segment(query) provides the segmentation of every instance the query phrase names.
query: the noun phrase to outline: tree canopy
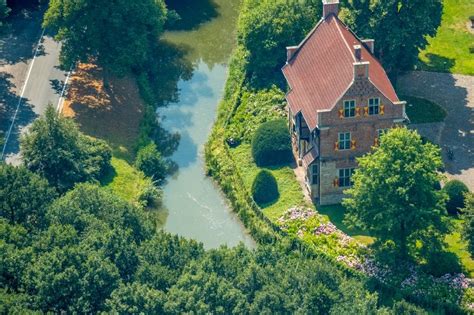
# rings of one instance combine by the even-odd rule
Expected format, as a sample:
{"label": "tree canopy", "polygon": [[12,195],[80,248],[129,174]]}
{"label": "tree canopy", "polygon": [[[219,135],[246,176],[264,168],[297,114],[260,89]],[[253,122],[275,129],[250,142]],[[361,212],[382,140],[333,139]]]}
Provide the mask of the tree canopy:
{"label": "tree canopy", "polygon": [[72,187],[75,183],[97,179],[102,175],[110,165],[111,155],[111,149],[104,141],[91,138],[81,133],[78,129],[76,124],[70,119],[58,115],[53,107],[49,106],[44,117],[35,120],[28,132],[21,138],[21,151],[25,166],[32,171],[45,177],[51,185],[55,187],[60,191],[64,191]]}
{"label": "tree canopy", "polygon": [[31,230],[33,228],[39,228],[44,225],[44,216],[48,207],[52,202],[56,196],[54,189],[49,186],[47,180],[31,172],[23,167],[16,167],[5,164],[0,164],[0,216],[6,219],[12,224],[22,224]]}
{"label": "tree canopy", "polygon": [[446,230],[441,216],[446,213],[445,207],[446,197],[444,192],[435,188],[442,178],[438,170],[443,166],[439,148],[430,143],[423,144],[421,137],[414,131],[410,131],[405,128],[396,128],[382,136],[380,146],[370,153],[358,159],[359,167],[353,176],[353,187],[346,191],[348,198],[343,201],[348,210],[346,218],[349,223],[367,230],[377,237],[380,243],[393,242],[401,256],[407,257],[410,249],[415,245],[417,239],[425,232],[435,233]]}
{"label": "tree canopy", "polygon": [[163,0],[139,0],[135,1],[121,0],[116,1],[100,0],[51,0],[44,18],[43,26],[54,31],[57,39],[62,41],[61,60],[64,67],[69,67],[76,61],[88,62],[92,57],[106,70],[119,74],[123,74],[137,67],[144,66],[163,28],[167,12]]}
{"label": "tree canopy", "polygon": [[[255,84],[264,85],[270,83],[275,83],[275,75],[286,62],[286,46],[297,45],[301,41],[316,23],[321,14],[321,5],[320,1],[294,1],[278,0],[274,1],[246,0],[247,4],[243,5],[244,11],[241,13],[238,25],[239,31],[239,42],[246,48],[248,56],[248,62],[247,69]],[[281,83],[278,79],[276,83]]]}
{"label": "tree canopy", "polygon": [[400,71],[411,69],[417,60],[420,49],[426,48],[427,42],[427,37],[436,35],[437,29],[441,23],[442,9],[442,0],[386,0],[382,1],[368,0],[347,0],[347,9],[342,16],[360,38],[375,38],[375,52],[381,60],[385,68],[393,77]]}

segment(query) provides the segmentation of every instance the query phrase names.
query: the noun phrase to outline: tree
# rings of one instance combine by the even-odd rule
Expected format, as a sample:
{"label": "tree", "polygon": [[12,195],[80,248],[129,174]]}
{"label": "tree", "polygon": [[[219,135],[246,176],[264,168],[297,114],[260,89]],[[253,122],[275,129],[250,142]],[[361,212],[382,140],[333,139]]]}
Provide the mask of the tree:
{"label": "tree", "polygon": [[27,134],[22,137],[21,142],[21,150],[25,166],[32,171],[44,176],[50,184],[62,192],[72,187],[75,183],[80,182],[97,179],[101,176],[110,165],[111,155],[111,149],[104,141],[91,138],[83,134],[78,130],[77,126],[71,119],[65,118],[57,114],[54,108],[50,105],[46,111],[45,116],[36,120],[32,125]]}
{"label": "tree", "polygon": [[83,183],[75,186],[75,188],[67,193],[52,204],[47,214],[48,221],[51,223],[72,225],[79,233],[84,233],[92,223],[100,221],[108,225],[110,228],[119,227],[130,232],[133,239],[137,244],[151,236],[154,230],[153,223],[149,221],[143,210],[123,200],[109,191],[92,184]]}
{"label": "tree", "polygon": [[161,155],[154,143],[150,143],[150,144],[140,149],[137,155],[135,163],[136,168],[142,171],[146,175],[153,178],[156,182],[162,182],[165,178],[168,173],[169,164]]}
{"label": "tree", "polygon": [[87,62],[94,58],[104,70],[104,78],[108,71],[122,75],[135,68],[144,66],[150,56],[163,27],[167,15],[165,3],[161,0],[142,0],[136,1],[120,0],[116,1],[100,0],[85,0],[81,1],[69,0],[51,0],[44,18],[43,26],[55,32],[57,40],[63,42],[61,53],[61,63],[68,68],[77,61]]}
{"label": "tree", "polygon": [[29,229],[41,228],[45,225],[44,216],[48,206],[52,203],[56,196],[54,189],[49,186],[47,180],[31,172],[24,167],[16,167],[5,164],[0,164],[0,216],[8,220],[12,224],[21,224]]}
{"label": "tree", "polygon": [[278,185],[276,180],[272,173],[266,170],[261,170],[257,175],[252,185],[252,194],[253,198],[257,204],[262,205],[272,202],[278,199],[279,196]]}
{"label": "tree", "polygon": [[447,210],[449,214],[455,215],[464,207],[464,203],[465,195],[469,190],[467,186],[462,182],[458,180],[449,180],[443,188],[448,196],[448,201],[446,205]]}
{"label": "tree", "polygon": [[405,128],[398,128],[392,130],[382,137],[380,146],[370,153],[358,160],[359,167],[353,176],[353,187],[346,191],[348,198],[343,201],[348,211],[345,219],[352,225],[360,227],[369,231],[383,244],[388,241],[394,242],[399,253],[403,258],[407,258],[410,245],[415,245],[417,234],[427,230],[439,232],[446,229],[441,217],[445,212],[446,194],[442,191],[438,190],[434,187],[442,178],[438,171],[442,166],[442,162],[439,148],[430,143],[423,144],[421,137],[414,131],[410,131]]}
{"label": "tree", "polygon": [[134,282],[129,284],[121,284],[117,289],[113,291],[110,298],[106,302],[107,311],[114,314],[163,314],[163,305],[165,300],[165,296],[164,292],[156,290],[145,285]]}
{"label": "tree", "polygon": [[416,62],[418,57],[419,51],[425,48],[427,44],[427,37],[436,35],[437,30],[441,22],[442,10],[442,0],[391,0],[381,1],[359,0],[348,1],[348,16],[345,20],[354,31],[360,36],[364,36],[375,38],[376,53],[381,60],[386,70],[390,73],[392,77],[396,77],[399,71],[411,69]]}
{"label": "tree", "polygon": [[[320,1],[291,1],[281,0],[273,1],[247,0],[248,3],[244,5],[244,9],[240,16],[238,25],[239,33],[239,42],[246,48],[248,55],[248,64],[247,69],[253,78],[256,84],[275,83],[275,74],[284,65],[286,58],[286,46],[297,45],[306,35],[316,23],[321,14],[321,10]],[[282,83],[278,81],[276,83]]]}
{"label": "tree", "polygon": [[268,166],[289,163],[293,158],[291,144],[291,140],[286,121],[282,119],[263,123],[256,131],[252,140],[252,155],[255,161],[258,166]]}
{"label": "tree", "polygon": [[468,243],[468,249],[472,257],[474,257],[474,193],[466,193],[465,200],[465,206],[463,210],[464,215],[465,219],[464,224],[464,238]]}

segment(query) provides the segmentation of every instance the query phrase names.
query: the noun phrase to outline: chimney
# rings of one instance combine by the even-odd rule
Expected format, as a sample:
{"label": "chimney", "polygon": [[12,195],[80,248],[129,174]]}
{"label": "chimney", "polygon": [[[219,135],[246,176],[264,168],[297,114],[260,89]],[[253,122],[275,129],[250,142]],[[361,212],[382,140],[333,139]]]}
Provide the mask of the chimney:
{"label": "chimney", "polygon": [[359,45],[355,45],[353,46],[354,48],[354,54],[356,61],[360,61],[362,58],[362,47]]}
{"label": "chimney", "polygon": [[326,19],[331,15],[333,15],[338,16],[339,10],[339,0],[323,0],[323,18]]}
{"label": "chimney", "polygon": [[292,58],[296,52],[298,50],[299,46],[288,46],[290,47],[286,47],[287,51],[287,62],[289,62]]}
{"label": "chimney", "polygon": [[364,43],[368,49],[369,49],[372,54],[374,54],[375,44],[375,40],[373,39],[365,39],[361,41],[363,42],[361,43]]}
{"label": "chimney", "polygon": [[353,62],[354,68],[354,80],[363,79],[367,79],[369,76],[369,68],[370,62],[368,61],[358,61],[354,63]]}

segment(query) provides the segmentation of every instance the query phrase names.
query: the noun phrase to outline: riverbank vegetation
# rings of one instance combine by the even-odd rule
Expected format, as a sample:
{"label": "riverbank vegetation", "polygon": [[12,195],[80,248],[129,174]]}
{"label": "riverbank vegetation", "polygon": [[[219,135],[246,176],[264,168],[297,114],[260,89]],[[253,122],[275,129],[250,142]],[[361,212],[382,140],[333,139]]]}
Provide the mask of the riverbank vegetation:
{"label": "riverbank vegetation", "polygon": [[[389,267],[375,256],[372,249],[362,245],[337,228],[325,217],[316,212],[313,205],[306,201],[290,164],[268,168],[277,180],[280,197],[276,202],[260,207],[254,203],[250,193],[253,181],[262,168],[257,167],[252,156],[250,142],[252,135],[260,125],[278,115],[279,102],[277,97],[272,101],[254,102],[271,85],[275,95],[283,94],[279,87],[282,79],[271,63],[262,69],[252,68],[252,58],[257,58],[264,48],[253,48],[248,39],[258,35],[259,40],[284,47],[297,44],[302,38],[295,37],[289,38],[279,37],[260,15],[280,14],[285,1],[278,1],[273,6],[266,1],[264,5],[257,1],[248,0],[244,2],[238,30],[239,44],[233,56],[224,98],[219,107],[218,118],[206,149],[208,172],[217,180],[232,203],[234,209],[259,243],[264,244],[270,241],[290,239],[301,247],[325,257],[341,267],[360,271],[363,276],[377,283],[377,287],[385,293],[383,301],[398,299],[403,296],[424,307],[452,312],[462,312],[460,307],[467,307],[471,302],[472,289],[467,289],[469,281],[462,274],[446,275],[442,277],[437,273],[403,260],[396,266]],[[285,48],[270,55],[264,51],[260,58],[285,59]],[[279,21],[279,23],[291,23],[291,27],[304,27],[305,23],[293,20],[295,16],[304,17],[296,14],[288,21]],[[449,272],[459,271],[446,261],[442,262]],[[312,1],[298,3],[303,7],[314,9]],[[412,65],[416,58],[410,57],[406,66]],[[259,28],[255,28],[255,34],[250,26],[259,24]],[[288,10],[293,11],[298,9],[298,4]],[[436,18],[434,17],[432,26],[435,30]],[[257,124],[248,123],[246,117]],[[270,77],[264,73],[274,73]],[[399,57],[392,55],[394,61]],[[287,201],[295,203],[287,205]],[[424,43],[418,40],[420,46]]]}

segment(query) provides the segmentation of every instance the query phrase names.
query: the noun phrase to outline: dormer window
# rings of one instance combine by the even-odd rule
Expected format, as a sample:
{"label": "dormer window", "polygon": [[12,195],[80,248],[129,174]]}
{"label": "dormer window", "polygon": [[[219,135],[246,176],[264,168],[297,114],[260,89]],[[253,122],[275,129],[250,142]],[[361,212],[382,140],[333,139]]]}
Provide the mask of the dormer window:
{"label": "dormer window", "polygon": [[356,113],[356,105],[355,100],[347,100],[349,101],[344,101],[344,106],[343,104],[344,110],[343,114],[345,118],[348,118],[355,117]]}
{"label": "dormer window", "polygon": [[380,99],[378,98],[370,98],[369,101],[368,111],[369,115],[379,115],[380,111]]}

